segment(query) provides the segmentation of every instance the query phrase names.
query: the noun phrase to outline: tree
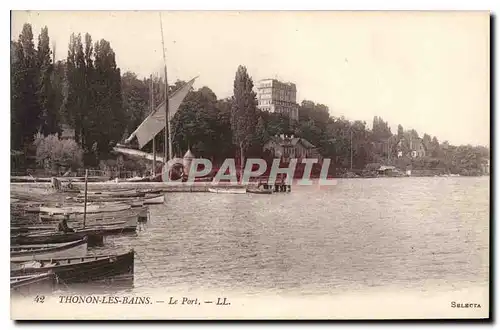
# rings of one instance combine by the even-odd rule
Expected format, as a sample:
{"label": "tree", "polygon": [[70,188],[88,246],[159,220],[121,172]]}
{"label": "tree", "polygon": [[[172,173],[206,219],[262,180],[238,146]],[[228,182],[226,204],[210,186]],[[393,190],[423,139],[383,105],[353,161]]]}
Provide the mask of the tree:
{"label": "tree", "polygon": [[427,152],[428,151],[429,151],[431,147],[431,139],[430,135],[426,134],[423,135],[422,142]]}
{"label": "tree", "polygon": [[330,117],[329,110],[327,106],[322,104],[316,104],[312,101],[307,100],[303,100],[299,108],[299,121],[306,121],[313,120],[316,125],[323,127],[326,125]]}
{"label": "tree", "polygon": [[251,144],[254,135],[257,122],[256,113],[257,102],[255,93],[253,90],[253,82],[249,75],[248,75],[246,67],[240,65],[236,73],[234,81],[234,101],[232,105],[231,118],[231,125],[233,136],[233,142],[240,148],[240,163],[243,168],[244,164],[244,155],[246,151]]}
{"label": "tree", "polygon": [[77,59],[77,54],[81,46],[81,36],[79,35],[71,34],[68,48],[64,84],[64,98],[62,108],[63,117],[66,123],[75,129],[75,140],[81,143],[81,127],[82,121],[81,115],[82,111],[81,107],[82,103],[82,98],[84,94],[82,80],[84,73],[82,65]]}
{"label": "tree", "polygon": [[284,134],[288,134],[292,133],[289,117],[281,113],[270,113],[266,111],[258,111],[258,117],[261,117],[265,123],[266,129],[269,136],[274,136]]}
{"label": "tree", "polygon": [[52,76],[51,74],[52,95],[53,99],[52,104],[53,110],[55,113],[56,118],[58,127],[58,131],[60,132],[62,123],[65,123],[66,119],[63,113],[63,104],[65,96],[64,94],[65,90],[65,79],[66,65],[65,61],[58,61],[53,63]]}
{"label": "tree", "polygon": [[440,145],[438,139],[434,136],[431,141],[429,150],[432,157],[439,157],[443,156],[440,149]]}
{"label": "tree", "polygon": [[21,45],[17,42],[13,41],[11,43],[11,147],[15,150],[23,148],[23,132],[24,120],[23,116],[24,110],[23,104],[24,100],[22,91],[24,82],[23,61],[23,54]]}
{"label": "tree", "polygon": [[61,140],[54,134],[45,136],[39,132],[35,137],[33,142],[36,149],[36,159],[37,163],[47,169],[59,171],[61,167],[76,169],[82,165],[83,151],[74,140]]}
{"label": "tree", "polygon": [[419,139],[419,135],[417,131],[415,129],[411,129],[409,132],[411,138],[414,139]]}
{"label": "tree", "polygon": [[127,133],[132,133],[150,112],[150,103],[149,98],[150,86],[146,84],[149,81],[138,79],[135,73],[128,71],[121,76],[122,99],[123,108],[126,118],[126,127]]}
{"label": "tree", "polygon": [[24,24],[17,43],[16,56],[15,73],[16,77],[14,86],[17,90],[14,92],[17,98],[14,103],[14,109],[17,113],[13,116],[17,125],[16,129],[19,136],[21,138],[20,145],[28,146],[33,140],[34,135],[39,130],[40,111],[40,107],[37,95],[37,91],[39,72],[37,62],[37,54],[34,46],[32,28],[30,24]]}
{"label": "tree", "polygon": [[40,107],[40,117],[41,132],[46,135],[60,132],[59,131],[58,114],[54,104],[55,98],[52,83],[53,67],[50,47],[49,46],[49,41],[50,43],[47,27],[43,27],[38,38],[38,51],[37,49],[39,71],[38,90],[38,99]]}
{"label": "tree", "polygon": [[397,137],[400,139],[402,139],[404,135],[404,130],[402,125],[400,124],[399,123],[397,133]]}
{"label": "tree", "polygon": [[[105,153],[109,151],[113,144],[121,140],[124,131],[126,126],[126,117],[122,105],[121,77],[120,70],[116,65],[115,54],[108,41],[102,39],[94,44],[94,79],[92,80],[93,90],[93,98],[92,117],[99,118],[97,122],[91,122],[92,126],[88,128],[92,131],[92,140],[98,141],[98,150]],[[91,145],[95,141],[89,141]]]}
{"label": "tree", "polygon": [[391,130],[388,124],[388,122],[383,121],[382,117],[375,116],[373,120],[373,124],[372,129],[374,140],[380,142],[385,142],[386,140],[392,136]]}
{"label": "tree", "polygon": [[266,129],[265,121],[264,120],[262,116],[259,116],[258,119],[255,131],[255,147],[260,150],[262,150],[262,148],[267,141],[268,141],[270,137]]}
{"label": "tree", "polygon": [[226,156],[228,156],[226,151],[231,150],[231,134],[229,117],[224,114],[218,107],[219,103],[216,96],[210,88],[205,86],[196,91],[190,91],[180,106],[171,123],[174,150],[178,150],[181,156],[189,147],[196,156],[220,160]]}

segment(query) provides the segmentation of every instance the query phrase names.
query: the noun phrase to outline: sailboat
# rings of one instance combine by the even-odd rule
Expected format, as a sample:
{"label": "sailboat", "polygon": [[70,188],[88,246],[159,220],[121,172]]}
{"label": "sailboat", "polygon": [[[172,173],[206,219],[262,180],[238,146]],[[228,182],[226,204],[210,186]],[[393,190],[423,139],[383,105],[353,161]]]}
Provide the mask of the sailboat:
{"label": "sailboat", "polygon": [[[172,94],[168,96],[168,85],[166,59],[164,42],[162,21],[160,12],[160,24],[161,30],[164,65],[165,85],[164,93],[165,97],[164,101],[154,108],[152,105],[153,98],[151,95],[151,112],[130,136],[126,139],[124,144],[118,144],[114,147],[114,151],[120,153],[143,158],[153,161],[153,176],[157,178],[155,171],[156,165],[156,161],[162,162],[167,170],[175,162],[172,155],[172,150],[170,126],[170,122],[175,114],[178,110],[180,105],[193,85],[198,76],[193,78]],[[165,128],[165,152],[163,157],[156,155],[155,136]],[[151,141],[153,139],[153,153],[151,154],[141,151],[142,148]],[[137,140],[139,149],[131,148],[130,145],[135,138]]]}

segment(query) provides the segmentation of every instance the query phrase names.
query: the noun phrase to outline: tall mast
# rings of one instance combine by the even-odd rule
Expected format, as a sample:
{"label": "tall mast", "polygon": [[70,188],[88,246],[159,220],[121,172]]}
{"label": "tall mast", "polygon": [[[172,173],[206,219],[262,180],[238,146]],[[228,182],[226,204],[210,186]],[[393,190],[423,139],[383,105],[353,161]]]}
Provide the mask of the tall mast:
{"label": "tall mast", "polygon": [[[150,111],[151,115],[153,113],[155,108],[154,103],[154,89],[153,80],[153,76],[151,73],[150,78]],[[152,143],[153,153],[152,175],[156,177],[156,146],[155,139],[156,141],[156,136],[154,136],[153,139]]]}
{"label": "tall mast", "polygon": [[166,60],[165,48],[164,41],[162,21],[161,12],[160,13],[160,24],[162,39],[162,44],[164,64],[165,86],[165,92],[164,90],[165,98],[165,104],[166,108],[165,115],[165,153],[164,159],[165,165],[168,160],[172,159],[172,146],[170,136],[169,108],[168,89],[167,69]]}
{"label": "tall mast", "polygon": [[353,166],[353,157],[352,140],[352,129],[351,127],[350,136],[350,168],[352,172]]}

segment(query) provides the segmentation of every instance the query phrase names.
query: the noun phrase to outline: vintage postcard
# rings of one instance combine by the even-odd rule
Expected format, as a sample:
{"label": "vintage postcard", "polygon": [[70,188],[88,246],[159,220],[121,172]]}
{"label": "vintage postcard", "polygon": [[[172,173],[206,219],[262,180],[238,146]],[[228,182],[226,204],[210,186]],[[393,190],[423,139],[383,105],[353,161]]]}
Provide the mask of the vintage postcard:
{"label": "vintage postcard", "polygon": [[409,319],[486,319],[490,317],[490,12],[185,11],[12,11],[10,50],[11,89],[10,280],[12,320],[321,319],[340,320]]}

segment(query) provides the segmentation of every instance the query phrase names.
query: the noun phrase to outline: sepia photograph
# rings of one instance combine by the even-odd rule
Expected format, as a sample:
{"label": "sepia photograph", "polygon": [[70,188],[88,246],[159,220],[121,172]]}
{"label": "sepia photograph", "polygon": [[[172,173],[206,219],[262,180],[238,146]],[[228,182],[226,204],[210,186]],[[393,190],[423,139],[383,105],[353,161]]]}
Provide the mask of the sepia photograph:
{"label": "sepia photograph", "polygon": [[455,320],[486,320],[490,318],[490,44],[492,17],[489,11],[90,11],[12,10],[10,14],[10,312],[11,320]]}

